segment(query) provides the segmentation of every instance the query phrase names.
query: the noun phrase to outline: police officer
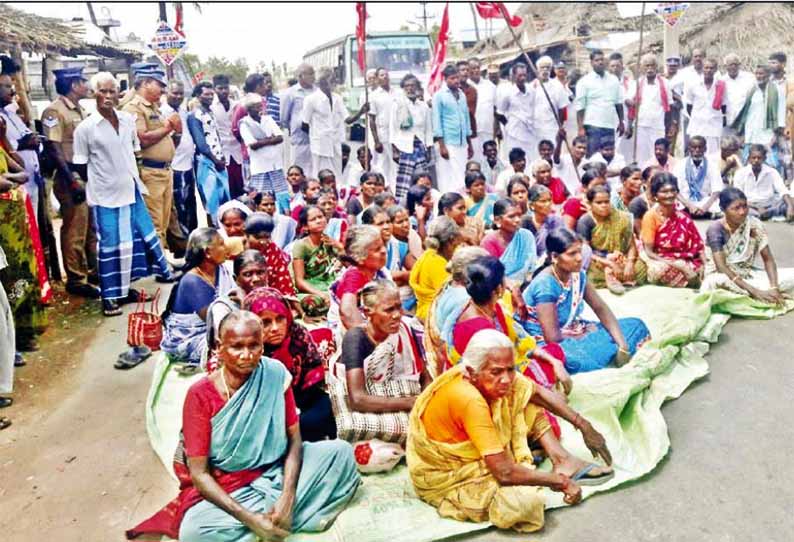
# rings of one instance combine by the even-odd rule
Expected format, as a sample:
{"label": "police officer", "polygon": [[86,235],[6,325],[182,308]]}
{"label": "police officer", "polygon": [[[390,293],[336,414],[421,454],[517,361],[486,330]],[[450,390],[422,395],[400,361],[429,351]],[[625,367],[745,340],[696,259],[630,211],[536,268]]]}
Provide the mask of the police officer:
{"label": "police officer", "polygon": [[53,70],[58,98],[45,109],[42,115],[43,131],[48,140],[45,148],[55,167],[53,191],[59,202],[63,221],[60,234],[62,257],[67,279],[65,288],[69,293],[89,298],[100,298],[100,290],[92,284],[98,284],[97,265],[97,239],[86,198],[85,188],[86,182],[85,167],[73,164],[73,136],[75,128],[88,114],[80,107],[79,100],[87,97],[89,93],[87,82],[82,73],[82,67]]}
{"label": "police officer", "polygon": [[175,147],[171,136],[172,132],[182,133],[181,120],[177,112],[165,118],[160,111],[160,98],[167,85],[164,72],[158,68],[138,71],[135,80],[139,82],[136,95],[122,110],[136,116],[136,126],[141,148],[139,163],[140,176],[149,193],[143,197],[163,247],[168,246],[166,233],[168,229],[173,199],[173,183],[171,163],[175,153]]}
{"label": "police officer", "polygon": [[141,83],[141,78],[137,75],[141,72],[148,71],[159,68],[159,64],[151,62],[138,62],[130,64],[130,70],[133,76],[133,87],[126,90],[121,97],[118,104],[117,109],[123,109],[136,95]]}

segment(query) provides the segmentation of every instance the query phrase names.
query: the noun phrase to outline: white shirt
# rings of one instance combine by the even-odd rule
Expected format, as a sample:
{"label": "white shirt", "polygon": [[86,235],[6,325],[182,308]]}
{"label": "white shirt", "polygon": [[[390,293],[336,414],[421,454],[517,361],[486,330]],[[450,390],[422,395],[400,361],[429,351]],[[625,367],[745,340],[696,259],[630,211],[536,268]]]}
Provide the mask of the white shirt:
{"label": "white shirt", "polygon": [[507,119],[505,130],[506,137],[517,139],[521,141],[531,141],[533,134],[533,123],[536,95],[534,90],[528,82],[525,86],[525,92],[521,92],[517,85],[513,84],[510,89],[505,91],[501,101],[497,107],[500,113],[504,115]]}
{"label": "white shirt", "polygon": [[[703,137],[721,137],[723,129],[723,115],[721,110],[712,108],[716,92],[717,80],[715,77],[710,87],[706,88],[705,83],[701,80],[685,84],[684,91],[684,103],[693,105],[687,132],[689,136],[699,135]],[[707,153],[716,153],[716,149],[707,149]],[[723,105],[726,103],[723,95]]]}
{"label": "white shirt", "polygon": [[[390,137],[386,140],[395,146],[400,152],[413,154],[414,138],[418,138],[426,147],[433,144],[433,129],[430,109],[425,102],[419,99],[412,101],[404,96],[397,98],[391,108],[389,126]],[[410,129],[400,129],[400,118],[402,108],[406,107],[412,120]]]}
{"label": "white shirt", "polygon": [[283,168],[283,144],[271,145],[264,146],[254,150],[251,145],[264,138],[283,136],[282,131],[270,115],[262,114],[258,123],[248,114],[240,120],[239,126],[240,136],[247,148],[251,175],[255,175],[281,169]]}
{"label": "white shirt", "polygon": [[506,195],[507,186],[514,175],[526,175],[528,178],[529,176],[527,172],[516,172],[512,165],[502,171],[497,177],[496,182],[493,188],[495,193],[496,192],[502,195]]}
{"label": "white shirt", "polygon": [[778,172],[773,168],[763,163],[757,179],[752,170],[752,166],[749,164],[737,170],[733,178],[733,185],[744,192],[748,199],[748,203],[752,205],[759,205],[763,206],[773,204],[785,194],[793,195],[786,188],[782,178]]}
{"label": "white shirt", "polygon": [[32,149],[22,150],[18,150],[19,140],[31,132],[17,112],[18,106],[14,101],[3,109],[0,109],[0,116],[4,117],[6,122],[6,136],[13,151],[17,152],[24,162],[24,170],[28,177],[28,183],[32,182],[35,183],[35,176],[40,170],[39,160],[37,151]]}
{"label": "white shirt", "polygon": [[[195,151],[195,146],[190,133],[187,127],[187,110],[183,104],[178,111],[183,127],[179,144],[176,148],[174,156],[171,163],[171,168],[175,171],[182,172],[192,170]],[[165,118],[176,112],[168,103],[163,103],[160,108],[162,114]]]}
{"label": "white shirt", "polygon": [[477,135],[481,133],[485,140],[494,138],[495,125],[494,114],[494,110],[496,103],[497,88],[488,78],[481,77],[479,82],[475,84],[472,80],[468,82],[477,89],[477,101],[475,113],[475,117],[477,129]]}
{"label": "white shirt", "polygon": [[[665,113],[662,104],[660,87],[657,83],[656,79],[650,84],[645,76],[642,85],[642,94],[640,97],[640,104],[637,114],[637,126],[664,130],[664,123]],[[627,97],[633,100],[636,98],[638,82],[633,80],[630,85]],[[669,95],[669,87],[668,89],[668,99],[672,101],[672,96]]]}
{"label": "white shirt", "polygon": [[97,112],[94,112],[79,124],[74,133],[74,147],[73,164],[87,164],[88,177],[86,191],[88,205],[115,208],[126,206],[135,203],[135,185],[143,195],[149,192],[140,180],[135,155],[141,149],[133,115],[122,111],[116,111],[119,123],[118,134],[110,122]]}
{"label": "white shirt", "polygon": [[341,144],[345,135],[344,121],[346,116],[346,109],[340,96],[333,92],[330,101],[327,95],[319,89],[304,99],[301,113],[303,122],[309,125],[310,129],[309,136],[311,152],[316,155],[328,157],[332,157],[341,153]]}
{"label": "white shirt", "polygon": [[749,93],[756,82],[754,75],[747,71],[740,70],[735,78],[730,77],[726,72],[720,79],[725,82],[726,87],[727,125],[731,125],[742,108]]}
{"label": "white shirt", "polygon": [[560,110],[564,109],[569,105],[568,92],[557,79],[551,79],[543,83],[543,85],[550,98],[552,103],[557,111],[552,111],[540,85],[539,79],[535,79],[530,84],[535,91],[535,100],[533,118],[533,125],[536,132],[545,139],[548,139],[550,135],[553,143],[558,130],[556,118],[556,113]]}
{"label": "white shirt", "polygon": [[580,167],[584,169],[587,166],[598,162],[602,163],[606,166],[609,173],[618,172],[626,166],[626,161],[623,155],[617,152],[616,151],[611,161],[609,161],[599,152],[594,153],[588,158],[583,158]]}
{"label": "white shirt", "polygon": [[[577,168],[574,167],[573,160],[570,154],[565,154],[560,156],[560,164],[553,164],[553,177],[558,177],[563,181],[570,194],[577,194],[581,192],[582,186],[579,180],[584,173],[587,159],[583,158]],[[579,177],[577,177],[576,171],[578,168]]]}
{"label": "white shirt", "polygon": [[239,143],[232,133],[232,115],[237,102],[231,100],[228,112],[221,102],[216,99],[212,104],[210,108],[215,118],[215,123],[220,139],[221,148],[227,164],[230,164],[230,157],[234,159],[237,164],[242,164],[243,160],[242,151]]}
{"label": "white shirt", "polygon": [[375,116],[375,125],[380,142],[386,147],[390,140],[390,121],[396,98],[396,94],[393,90],[386,91],[383,87],[379,87],[369,94],[370,106],[369,114]]}
{"label": "white shirt", "polygon": [[[762,91],[757,84],[752,90],[753,94],[745,125],[745,144],[761,144],[769,147],[775,136],[774,131],[766,127],[766,90]],[[778,124],[778,128],[784,128],[786,119],[786,106],[785,93],[781,94],[778,87],[778,111],[777,116]]]}
{"label": "white shirt", "polygon": [[[707,168],[701,191],[701,200],[694,200],[691,195],[689,184],[686,177],[686,164],[690,159],[689,157],[677,161],[673,169],[673,174],[677,179],[680,192],[682,197],[695,203],[707,200],[713,193],[719,192],[725,187],[720,173],[718,161],[713,159],[707,159]],[[701,160],[700,167],[696,166],[695,171],[698,172],[705,166]]]}

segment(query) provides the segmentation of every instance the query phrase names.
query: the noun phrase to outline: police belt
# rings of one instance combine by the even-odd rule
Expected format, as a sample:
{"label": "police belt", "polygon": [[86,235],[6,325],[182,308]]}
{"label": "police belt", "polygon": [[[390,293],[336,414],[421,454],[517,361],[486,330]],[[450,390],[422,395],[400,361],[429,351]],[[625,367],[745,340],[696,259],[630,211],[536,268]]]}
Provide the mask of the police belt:
{"label": "police belt", "polygon": [[155,169],[170,169],[170,162],[165,162],[142,158],[140,161],[140,165],[143,167]]}

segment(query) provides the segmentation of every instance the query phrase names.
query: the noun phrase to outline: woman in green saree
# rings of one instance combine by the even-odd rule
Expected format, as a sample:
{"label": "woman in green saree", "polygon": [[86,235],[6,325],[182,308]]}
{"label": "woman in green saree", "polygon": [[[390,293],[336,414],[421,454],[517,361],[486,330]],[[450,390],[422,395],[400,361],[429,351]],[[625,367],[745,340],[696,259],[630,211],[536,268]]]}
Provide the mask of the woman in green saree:
{"label": "woman in green saree", "polygon": [[330,305],[330,287],[341,268],[341,263],[337,256],[341,253],[341,246],[324,232],[328,222],[322,210],[313,204],[302,208],[299,218],[299,229],[305,236],[294,243],[292,250],[292,267],[299,298],[304,312],[309,317],[325,316]]}

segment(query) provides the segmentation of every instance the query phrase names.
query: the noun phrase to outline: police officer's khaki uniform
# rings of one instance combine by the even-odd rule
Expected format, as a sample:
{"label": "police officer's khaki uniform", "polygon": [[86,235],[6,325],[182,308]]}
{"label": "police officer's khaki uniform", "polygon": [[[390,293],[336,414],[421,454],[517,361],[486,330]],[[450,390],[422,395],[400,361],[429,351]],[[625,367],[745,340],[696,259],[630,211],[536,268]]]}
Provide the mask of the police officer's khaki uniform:
{"label": "police officer's khaki uniform", "polygon": [[[67,285],[75,285],[86,284],[89,277],[97,274],[97,237],[87,202],[75,204],[68,186],[73,179],[61,179],[60,173],[56,170],[53,181],[53,192],[58,200],[63,221],[60,234],[62,258],[67,277]],[[71,168],[73,156],[73,135],[77,125],[88,115],[81,107],[64,96],[60,96],[47,107],[42,114],[42,123],[44,134],[50,141],[60,143],[65,161]]]}
{"label": "police officer's khaki uniform", "polygon": [[[160,141],[141,150],[140,157],[140,176],[149,193],[143,196],[154,225],[163,247],[168,247],[166,234],[169,224],[173,198],[173,180],[171,166],[171,162],[175,153],[175,147],[171,135],[166,135]],[[136,116],[136,127],[139,132],[148,132],[165,127],[165,120],[159,109],[159,105],[150,103],[140,95],[136,95],[122,110]]]}

